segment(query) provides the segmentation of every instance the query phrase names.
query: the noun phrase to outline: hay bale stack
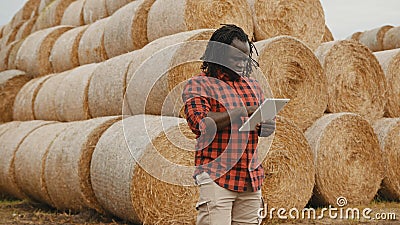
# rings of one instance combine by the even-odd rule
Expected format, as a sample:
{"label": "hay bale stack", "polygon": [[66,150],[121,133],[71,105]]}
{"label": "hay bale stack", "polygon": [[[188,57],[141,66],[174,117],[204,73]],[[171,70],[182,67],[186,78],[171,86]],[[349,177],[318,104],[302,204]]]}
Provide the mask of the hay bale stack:
{"label": "hay bale stack", "polygon": [[21,39],[21,40],[16,41],[10,44],[12,46],[10,52],[8,56],[8,69],[17,69],[17,64],[16,66],[17,60],[16,60],[18,52],[21,46],[25,39]]}
{"label": "hay bale stack", "polygon": [[368,204],[375,196],[380,186],[383,176],[383,165],[382,156],[378,140],[370,124],[359,115],[351,113],[339,113],[335,114],[329,114],[322,117],[317,121],[304,133],[313,150],[316,169],[316,181],[312,203],[316,205],[337,205],[336,202],[339,197],[345,197],[350,205],[357,204]]}
{"label": "hay bale stack", "polygon": [[[268,81],[273,97],[278,98],[287,98],[291,99],[289,103],[279,114],[295,122],[303,131],[310,126],[320,117],[321,117],[326,109],[327,101],[327,82],[322,67],[312,51],[302,42],[295,38],[287,36],[280,36],[255,43],[259,53],[257,60],[260,65],[260,70],[265,78],[258,78],[260,83],[265,79]],[[264,94],[268,96],[269,90],[264,88]]]}
{"label": "hay bale stack", "polygon": [[79,43],[81,39],[83,34],[89,26],[81,26],[72,29],[66,32],[59,37],[55,43],[51,51],[51,54],[49,59],[51,63],[54,72],[61,72],[72,69],[80,65],[79,62],[78,53]]}
{"label": "hay bale stack", "polygon": [[12,21],[13,24],[28,20],[29,20],[32,18],[37,16],[39,12],[38,11],[40,3],[40,0],[30,0],[26,1],[23,7],[13,16]]}
{"label": "hay bale stack", "polygon": [[383,46],[383,42],[384,38],[386,32],[392,28],[394,26],[388,25],[380,27],[374,29],[365,31],[360,34],[359,39],[358,41],[362,44],[368,47],[372,52],[380,51],[384,50]]}
{"label": "hay bale stack", "polygon": [[20,28],[15,38],[16,40],[20,40],[24,39],[31,34],[34,26],[38,17],[34,17],[24,22],[24,23]]}
{"label": "hay bale stack", "polygon": [[4,43],[3,45],[5,46],[11,43],[16,40],[16,37],[20,29],[24,23],[25,22],[20,22],[22,23],[17,24],[8,34],[2,41],[5,41],[2,43]]}
{"label": "hay bale stack", "polygon": [[324,43],[314,52],[325,71],[328,82],[327,90],[328,92],[328,103],[327,112],[337,113],[340,112],[353,112],[359,114],[370,121],[383,117],[384,112],[386,83],[384,73],[377,59],[367,47],[353,40],[340,40],[338,41]]}
{"label": "hay bale stack", "polygon": [[21,144],[15,154],[15,171],[16,183],[23,193],[30,199],[37,202],[45,203],[52,206],[52,202],[48,194],[46,181],[44,176],[45,168],[45,161],[48,151],[54,140],[58,136],[71,125],[67,123],[52,123],[41,127],[29,134]]}
{"label": "hay bale stack", "polygon": [[64,12],[62,19],[60,24],[63,25],[80,26],[84,25],[83,8],[85,1],[86,0],[76,0],[69,5]]}
{"label": "hay bale stack", "polygon": [[322,40],[322,44],[324,42],[334,41],[334,39],[333,35],[331,31],[327,25],[325,25],[325,32]]}
{"label": "hay bale stack", "polygon": [[56,40],[65,32],[73,28],[69,26],[55,26],[57,27],[50,28],[36,32],[28,36],[22,44],[18,52],[17,57],[17,65],[18,69],[25,71],[30,75],[37,77],[52,73],[53,71],[49,60],[50,52]]}
{"label": "hay bale stack", "polygon": [[34,109],[34,103],[38,92],[41,87],[45,81],[51,77],[51,75],[47,75],[49,76],[46,76],[34,79],[25,84],[22,88],[18,93],[15,99],[13,113],[13,119],[22,121],[35,120]]}
{"label": "hay bale stack", "polygon": [[224,1],[220,0],[216,1],[201,0],[197,1],[183,0],[157,0],[152,6],[149,12],[147,26],[149,42],[158,38],[169,35],[185,31],[206,28],[219,28],[223,24],[235,24],[242,28],[251,38],[253,31],[253,23],[250,9],[246,0],[238,0]]}
{"label": "hay bale stack", "polygon": [[374,130],[378,137],[382,152],[384,169],[384,173],[385,175],[379,191],[379,194],[388,200],[399,201],[400,197],[400,171],[398,166],[400,157],[400,118],[384,118],[375,122],[373,125]]}
{"label": "hay bale stack", "polygon": [[155,0],[138,0],[130,3],[120,9],[111,16],[105,27],[104,34],[104,44],[107,55],[110,58],[141,48],[148,43],[147,34],[147,16],[151,6]]}
{"label": "hay bale stack", "polygon": [[16,183],[14,162],[15,164],[15,154],[20,145],[29,134],[33,131],[40,127],[53,122],[37,121],[27,121],[29,122],[20,123],[18,126],[8,130],[0,136],[0,153],[2,157],[0,159],[0,193],[4,193],[17,198],[22,199],[26,198],[25,194],[21,190]]}
{"label": "hay bale stack", "polygon": [[400,117],[400,49],[395,49],[391,50],[377,52],[373,53],[378,60],[384,72],[386,79],[386,92],[385,97],[386,95],[385,116],[388,117]]}
{"label": "hay bale stack", "polygon": [[400,48],[400,26],[396,26],[398,27],[393,27],[386,32],[383,39],[383,50],[388,50],[393,49]]}
{"label": "hay bale stack", "polygon": [[112,15],[118,10],[128,4],[134,0],[106,0],[105,2],[106,6],[107,14],[111,16]]}
{"label": "hay bale stack", "polygon": [[40,13],[34,27],[33,28],[34,31],[36,31],[52,27],[57,26],[61,24],[61,20],[65,10],[71,3],[75,1],[76,0],[56,0],[52,2],[45,8],[45,10]]}
{"label": "hay bale stack", "polygon": [[79,43],[78,52],[78,56],[80,65],[88,64],[97,62],[101,62],[107,60],[108,58],[104,45],[104,30],[109,18],[105,18],[97,21],[89,26],[83,34]]}
{"label": "hay bale stack", "polygon": [[114,123],[121,119],[121,117],[105,117],[72,123],[71,122],[70,126],[57,136],[54,140],[48,151],[47,157],[45,163],[44,179],[46,180],[47,190],[54,207],[61,210],[79,210],[83,208],[92,208],[102,212],[101,207],[98,202],[92,189],[90,173],[90,166],[93,152],[98,141],[104,131]]}
{"label": "hay bale stack", "polygon": [[0,122],[8,122],[13,120],[13,107],[15,99],[18,93],[21,89],[30,79],[23,71],[13,70],[9,70],[0,72]]}
{"label": "hay bale stack", "polygon": [[106,0],[86,0],[84,3],[83,7],[83,11],[84,23],[87,24],[91,24],[97,21],[98,20],[108,17],[109,15],[107,12],[106,4]]}

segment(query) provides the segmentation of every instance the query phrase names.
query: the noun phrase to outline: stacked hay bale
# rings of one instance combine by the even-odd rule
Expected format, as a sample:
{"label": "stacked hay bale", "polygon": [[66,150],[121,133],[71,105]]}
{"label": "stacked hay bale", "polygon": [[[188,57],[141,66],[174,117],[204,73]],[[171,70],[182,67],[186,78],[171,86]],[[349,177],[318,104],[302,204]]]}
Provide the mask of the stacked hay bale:
{"label": "stacked hay bale", "polygon": [[331,31],[327,25],[325,25],[325,31],[322,41],[322,43],[327,42],[334,41],[334,39],[333,35]]}
{"label": "stacked hay bale", "polygon": [[7,65],[9,70],[17,69],[17,64],[16,66],[17,60],[16,60],[18,52],[22,44],[25,39],[20,39],[22,40],[16,41],[10,44],[11,46],[10,53],[9,51],[8,58],[8,63]]}
{"label": "stacked hay bale", "polygon": [[44,30],[42,29],[50,28],[55,26],[60,25],[63,14],[66,9],[71,3],[75,1],[76,0],[56,0],[52,2],[42,11],[40,13],[32,30],[35,31]]}
{"label": "stacked hay bale", "polygon": [[84,4],[86,0],[76,0],[69,5],[64,12],[63,16],[60,23],[62,25],[80,26],[84,25],[83,8]]}
{"label": "stacked hay bale", "polygon": [[87,24],[91,24],[97,21],[98,20],[105,18],[109,16],[108,12],[107,14],[106,0],[87,0],[84,2],[83,9],[83,13],[84,23]]}
{"label": "stacked hay bale", "polygon": [[385,34],[383,40],[383,50],[389,50],[393,49],[400,48],[400,26],[396,26],[398,27],[393,27],[388,30]]}
{"label": "stacked hay bale", "polygon": [[24,39],[32,33],[33,29],[34,26],[36,22],[38,17],[34,17],[24,22],[24,23],[20,28],[15,38],[16,40],[20,40]]}
{"label": "stacked hay bale", "polygon": [[374,52],[379,51],[383,51],[384,49],[384,40],[385,34],[394,26],[390,25],[383,25],[385,26],[378,27],[373,29],[360,32],[356,32],[349,37],[349,39],[352,39],[358,41],[362,44],[366,46],[372,51]]}
{"label": "stacked hay bale", "polygon": [[108,15],[113,15],[114,13],[115,12],[124,6],[128,4],[134,0],[106,0],[105,5],[106,3],[106,8]]}
{"label": "stacked hay bale", "polygon": [[107,60],[108,58],[104,45],[104,30],[109,18],[105,18],[95,22],[92,24],[90,24],[83,34],[80,40],[78,50],[78,57],[80,65],[101,62]]}

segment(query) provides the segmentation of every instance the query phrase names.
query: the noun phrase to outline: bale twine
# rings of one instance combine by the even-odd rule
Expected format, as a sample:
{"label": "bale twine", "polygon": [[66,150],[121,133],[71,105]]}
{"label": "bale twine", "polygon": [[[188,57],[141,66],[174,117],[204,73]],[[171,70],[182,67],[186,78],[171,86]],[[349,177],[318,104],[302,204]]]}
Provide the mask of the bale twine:
{"label": "bale twine", "polygon": [[83,6],[83,11],[84,23],[87,24],[91,24],[98,20],[108,17],[110,15],[107,13],[106,4],[106,0],[86,0]]}
{"label": "bale twine", "polygon": [[0,72],[0,122],[8,122],[13,120],[13,107],[15,99],[18,93],[21,89],[30,79],[23,71],[13,70],[9,70]]}
{"label": "bale twine", "polygon": [[39,90],[45,81],[51,77],[51,75],[47,75],[49,76],[46,76],[34,79],[25,84],[22,88],[18,93],[15,99],[13,111],[13,119],[22,121],[35,120],[34,109],[34,105],[35,99]]}
{"label": "bale twine", "polygon": [[86,30],[88,26],[81,26],[72,29],[66,32],[58,38],[53,47],[51,51],[51,54],[49,59],[51,63],[54,72],[61,72],[72,69],[80,65],[79,62],[78,53],[79,43],[81,39],[83,34]]}
{"label": "bale twine", "polygon": [[373,53],[378,60],[384,72],[386,79],[386,94],[385,92],[386,99],[385,112],[384,116],[389,117],[400,117],[400,49],[392,49],[394,50],[389,50]]}
{"label": "bale twine", "polygon": [[157,0],[152,6],[149,12],[147,26],[148,34],[148,40],[151,41],[161,37],[185,31],[206,28],[218,28],[222,26],[219,24],[235,24],[240,27],[252,38],[253,28],[253,23],[250,9],[246,0],[238,0],[224,1],[220,0],[216,1],[201,0],[197,1],[183,0]]}
{"label": "bale twine", "polygon": [[396,26],[398,27],[393,27],[386,32],[383,39],[383,48],[384,50],[388,50],[393,49],[400,48],[400,26]]}
{"label": "bale twine", "polygon": [[367,47],[353,40],[339,40],[332,42],[324,43],[314,52],[324,69],[328,83],[327,89],[328,93],[328,103],[327,112],[337,113],[340,112],[353,112],[359,114],[370,121],[383,117],[384,112],[386,83],[384,73],[377,59]]}
{"label": "bale twine", "polygon": [[325,25],[325,32],[322,40],[322,44],[324,42],[334,41],[334,39],[333,35],[331,31],[327,25]]}
{"label": "bale twine", "polygon": [[351,113],[339,113],[335,114],[328,114],[322,117],[311,126],[304,134],[309,142],[314,153],[314,163],[316,167],[316,181],[312,203],[316,205],[329,204],[335,207],[338,197],[345,197],[350,205],[357,204],[368,204],[373,199],[377,192],[383,177],[383,169],[382,156],[378,140],[370,124],[359,115]]}
{"label": "bale twine", "polygon": [[76,0],[69,5],[64,12],[63,16],[60,23],[62,25],[80,26],[84,25],[83,8],[84,4],[86,0]]}
{"label": "bale twine", "polygon": [[16,60],[18,52],[21,46],[25,39],[21,39],[21,40],[16,41],[10,44],[12,46],[8,57],[8,69],[17,69],[17,64],[16,66],[17,60]]}
{"label": "bale twine", "polygon": [[74,211],[89,207],[97,210],[101,212],[103,208],[99,204],[92,189],[90,174],[90,166],[93,152],[98,141],[104,131],[114,123],[121,119],[121,117],[103,117],[89,120],[71,123],[62,133],[55,138],[49,149],[45,163],[44,179],[46,180],[47,190],[54,207],[61,210],[69,209]]}
{"label": "bale twine", "polygon": [[380,27],[370,30],[365,31],[360,34],[359,39],[358,41],[362,44],[368,47],[371,51],[375,52],[376,51],[380,51],[384,50],[383,45],[383,40],[386,32],[392,28],[394,26],[389,25],[385,25],[385,26]]}
{"label": "bale twine", "polygon": [[36,31],[56,26],[61,24],[61,20],[65,10],[71,3],[75,1],[76,0],[56,0],[52,2],[45,8],[45,10],[40,13],[33,29],[35,31]]}
{"label": "bale twine", "polygon": [[151,6],[155,0],[138,0],[130,3],[120,9],[111,16],[105,27],[104,34],[104,46],[108,57],[110,58],[141,48],[148,43],[147,34],[147,16]]}
{"label": "bale twine", "polygon": [[[318,60],[313,53],[307,46],[297,39],[289,36],[280,36],[255,43],[259,53],[257,60],[260,65],[260,70],[266,78],[270,86],[273,97],[278,98],[289,98],[291,100],[279,114],[295,122],[303,131],[310,126],[320,117],[321,117],[326,109],[327,101],[327,82],[322,68]],[[264,90],[264,94],[268,94],[268,90]]]}
{"label": "bale twine", "polygon": [[92,118],[89,111],[88,94],[89,86],[92,75],[98,64],[88,64],[74,69],[69,72],[62,81],[62,86],[52,94],[56,95],[55,96],[55,104],[58,121],[69,121],[86,120]]}
{"label": "bale twine", "polygon": [[34,17],[24,22],[24,23],[20,28],[17,33],[15,38],[16,40],[20,40],[24,39],[32,33],[33,27],[35,24],[38,17]]}
{"label": "bale twine", "polygon": [[29,122],[20,123],[18,126],[8,130],[0,136],[0,153],[2,157],[0,159],[0,193],[4,193],[20,199],[26,198],[25,194],[21,190],[16,183],[14,162],[15,164],[15,154],[18,148],[23,141],[31,132],[40,127],[53,122],[37,121],[27,121]]}
{"label": "bale twine", "polygon": [[375,122],[373,125],[374,130],[378,137],[382,152],[384,169],[384,173],[385,175],[379,191],[379,194],[388,200],[399,201],[400,197],[400,171],[398,166],[400,157],[400,118],[384,118]]}
{"label": "bale twine", "polygon": [[79,43],[78,52],[78,56],[80,65],[88,64],[97,62],[101,62],[107,60],[108,58],[104,45],[104,30],[109,18],[105,18],[97,21],[94,23],[89,25],[85,32],[83,34]]}
{"label": "bale twine", "polygon": [[112,15],[118,10],[128,4],[134,0],[106,0],[105,2],[107,13],[107,14],[111,16]]}
{"label": "bale twine", "polygon": [[37,77],[52,73],[52,69],[51,64],[49,60],[50,52],[56,40],[65,32],[73,28],[69,26],[55,26],[57,27],[50,28],[36,32],[28,36],[22,44],[18,52],[17,57],[17,65],[18,69],[25,71],[30,75]]}
{"label": "bale twine", "polygon": [[47,191],[47,184],[44,175],[45,161],[48,151],[54,140],[59,135],[71,125],[67,123],[52,123],[41,127],[29,134],[21,144],[15,154],[15,171],[16,183],[23,193],[30,199],[37,202],[45,203],[49,205],[53,205]]}

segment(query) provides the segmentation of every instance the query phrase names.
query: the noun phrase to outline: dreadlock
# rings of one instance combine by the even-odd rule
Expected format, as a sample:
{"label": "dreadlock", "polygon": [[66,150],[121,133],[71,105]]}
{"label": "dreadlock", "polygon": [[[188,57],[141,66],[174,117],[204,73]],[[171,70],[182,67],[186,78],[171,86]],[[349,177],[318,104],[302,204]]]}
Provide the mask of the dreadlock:
{"label": "dreadlock", "polygon": [[236,38],[240,41],[249,43],[250,49],[250,54],[247,63],[245,67],[244,76],[248,77],[251,73],[254,66],[258,67],[259,65],[257,61],[252,58],[253,50],[258,55],[257,50],[253,42],[249,40],[248,36],[243,30],[243,29],[233,24],[221,24],[223,26],[215,31],[211,37],[207,46],[206,50],[204,54],[201,58],[203,61],[201,68],[202,70],[207,76],[216,77],[217,73],[217,70],[224,67],[215,63],[219,61],[215,57],[222,55],[217,53],[222,50],[222,45],[217,43],[223,43],[227,45],[231,45],[234,39]]}

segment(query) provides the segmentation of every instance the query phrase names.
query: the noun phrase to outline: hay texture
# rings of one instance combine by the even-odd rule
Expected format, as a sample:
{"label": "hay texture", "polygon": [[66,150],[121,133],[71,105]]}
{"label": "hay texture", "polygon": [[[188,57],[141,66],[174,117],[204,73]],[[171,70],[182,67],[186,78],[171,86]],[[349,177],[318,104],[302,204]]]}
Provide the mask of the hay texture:
{"label": "hay texture", "polygon": [[34,27],[33,30],[36,31],[52,27],[57,26],[61,24],[61,20],[65,10],[71,3],[75,1],[76,0],[56,0],[52,2],[39,14],[39,15]]}
{"label": "hay texture", "polygon": [[83,13],[84,23],[87,24],[91,24],[97,21],[98,20],[108,17],[110,15],[107,13],[106,4],[106,0],[87,0],[84,2],[83,9]]}
{"label": "hay texture", "polygon": [[377,52],[373,53],[378,60],[384,72],[386,79],[386,94],[385,117],[400,117],[400,49],[395,49],[391,50]]}
{"label": "hay texture", "polygon": [[11,22],[15,24],[23,21],[29,20],[32,18],[37,16],[39,12],[39,6],[41,1],[39,0],[29,0],[27,1],[26,1],[22,8],[15,14],[14,15]]}
{"label": "hay texture", "polygon": [[130,3],[120,9],[111,16],[105,27],[104,34],[104,46],[108,57],[110,58],[141,48],[148,43],[147,34],[147,16],[151,6],[155,0],[138,0]]}
{"label": "hay texture", "polygon": [[47,190],[54,207],[63,210],[69,209],[74,211],[89,207],[97,210],[102,211],[100,206],[93,192],[91,183],[90,172],[90,166],[93,152],[98,141],[104,131],[114,123],[121,119],[120,117],[104,117],[95,119],[71,123],[67,128],[55,138],[49,149],[45,163],[44,179],[46,180]]}
{"label": "hay texture", "polygon": [[105,0],[106,8],[108,15],[113,15],[114,13],[115,12],[126,5],[133,1],[133,0]]}
{"label": "hay texture", "polygon": [[362,44],[368,47],[372,52],[380,51],[384,50],[383,46],[383,42],[385,35],[385,33],[393,27],[394,26],[387,25],[385,26],[384,26],[362,32],[358,38],[358,41]]}
{"label": "hay texture", "polygon": [[40,127],[53,122],[35,121],[29,121],[27,122],[21,123],[16,127],[9,129],[0,136],[0,153],[2,157],[0,159],[0,193],[4,193],[17,198],[22,199],[26,198],[26,196],[16,184],[15,169],[14,165],[15,163],[15,154],[20,145],[29,134],[33,131]]}
{"label": "hay texture", "polygon": [[81,39],[83,34],[86,30],[88,26],[81,26],[72,29],[66,32],[59,37],[55,43],[51,51],[51,54],[49,59],[51,63],[54,72],[61,72],[72,69],[80,65],[79,62],[78,53],[79,43]]}
{"label": "hay texture", "polygon": [[354,33],[353,34],[346,38],[346,40],[353,40],[358,41],[360,36],[361,36],[362,32],[360,31]]}
{"label": "hay texture", "polygon": [[85,24],[84,21],[83,12],[83,8],[85,1],[86,0],[76,0],[69,5],[64,12],[63,16],[60,23],[62,25],[81,26]]}
{"label": "hay texture", "polygon": [[12,46],[10,50],[10,52],[8,56],[8,69],[17,69],[17,64],[16,66],[17,60],[16,60],[18,52],[24,40],[25,39],[20,39],[22,40],[16,41],[10,44]]}
{"label": "hay texture", "polygon": [[13,46],[14,46],[16,42],[14,42],[10,44],[3,48],[0,48],[0,71],[4,71],[8,69],[8,63],[9,55]]}
{"label": "hay texture", "polygon": [[44,12],[42,11],[53,2],[55,1],[53,0],[41,0],[39,5],[38,12],[40,13]]}
{"label": "hay texture", "polygon": [[400,26],[396,26],[398,27],[393,27],[386,32],[383,39],[383,50],[389,50],[393,49],[400,48]]}
{"label": "hay texture", "polygon": [[37,18],[38,17],[34,17],[24,22],[24,23],[20,28],[17,33],[15,38],[16,40],[20,40],[24,39],[32,33],[33,27],[35,25]]}
{"label": "hay texture", "polygon": [[326,77],[328,81],[328,103],[327,112],[337,113],[342,112],[351,112],[359,114],[370,121],[383,117],[384,112],[386,83],[384,73],[377,59],[367,47],[355,41],[349,40],[340,40],[338,41],[324,43],[314,52],[325,71]]}
{"label": "hay texture", "polygon": [[312,203],[316,205],[329,205],[336,206],[338,197],[345,197],[349,205],[358,204],[368,204],[375,196],[380,186],[383,176],[383,165],[382,156],[378,140],[371,125],[359,115],[351,113],[338,113],[334,114],[328,114],[322,117],[317,121],[304,133],[313,150],[314,154],[314,161],[316,168],[316,181]]}
{"label": "hay texture", "polygon": [[218,28],[222,26],[219,24],[235,24],[243,29],[251,38],[253,31],[253,23],[250,9],[246,0],[236,0],[226,1],[218,0],[214,1],[202,0],[197,1],[191,0],[157,0],[152,6],[149,12],[147,26],[147,33],[149,41],[152,41],[158,38],[169,35],[185,31],[206,28]]}
{"label": "hay texture", "polygon": [[[265,78],[258,78],[259,82],[266,78],[272,93],[273,97],[278,98],[289,98],[290,102],[285,107],[279,114],[295,122],[303,131],[310,126],[320,117],[321,117],[326,109],[327,101],[327,82],[322,67],[312,51],[302,42],[295,38],[287,36],[280,36],[255,43],[259,53],[257,60],[260,65],[260,70]],[[267,95],[269,91],[264,88],[264,94]]]}
{"label": "hay texture", "polygon": [[333,35],[331,31],[327,25],[325,25],[325,32],[323,37],[322,42],[327,42],[334,41],[334,39]]}
{"label": "hay texture", "polygon": [[32,34],[27,37],[22,44],[18,52],[17,57],[17,65],[18,69],[25,71],[30,75],[37,77],[52,73],[52,69],[51,64],[49,60],[50,53],[53,46],[57,39],[65,32],[73,28],[69,26],[57,26],[39,31]]}
{"label": "hay texture", "polygon": [[0,72],[0,122],[8,122],[13,120],[13,107],[15,99],[18,93],[21,89],[30,79],[23,71],[13,70],[9,70]]}
{"label": "hay texture", "polygon": [[106,51],[104,45],[104,33],[105,27],[109,19],[110,18],[105,18],[94,23],[89,25],[89,26],[83,34],[79,43],[78,52],[78,56],[80,65],[81,65],[104,61],[108,59]]}
{"label": "hay texture", "polygon": [[400,171],[398,166],[400,162],[400,118],[384,118],[375,122],[373,125],[374,130],[378,137],[379,142],[381,147],[383,160],[384,170],[385,175],[379,191],[380,195],[389,200],[398,201],[400,200]]}

